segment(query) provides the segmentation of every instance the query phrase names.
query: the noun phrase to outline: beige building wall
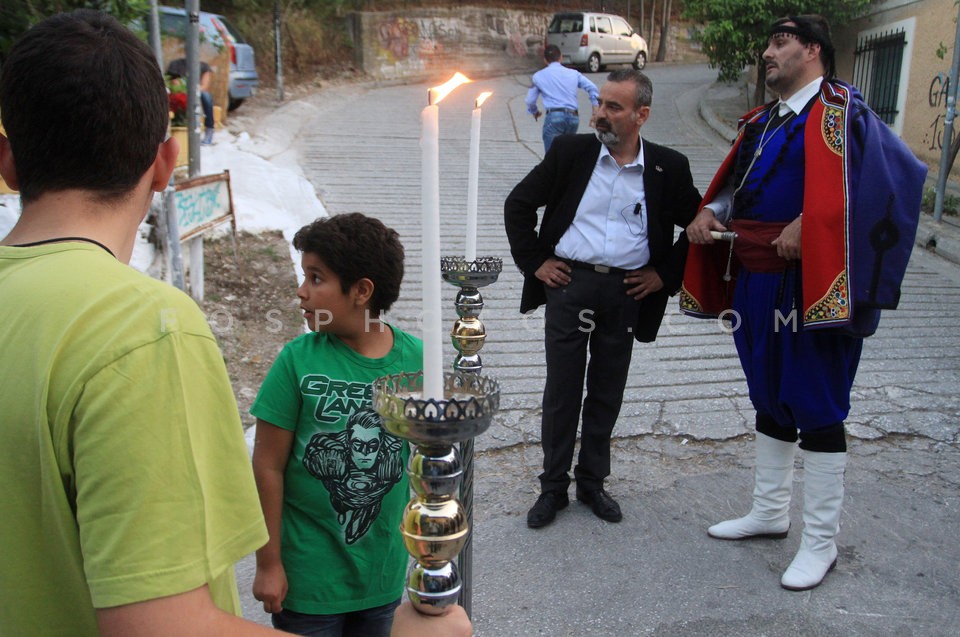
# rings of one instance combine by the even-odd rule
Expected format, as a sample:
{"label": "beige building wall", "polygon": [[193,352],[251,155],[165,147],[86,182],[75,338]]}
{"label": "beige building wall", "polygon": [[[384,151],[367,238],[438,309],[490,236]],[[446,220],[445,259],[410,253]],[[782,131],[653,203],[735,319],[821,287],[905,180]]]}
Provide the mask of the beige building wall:
{"label": "beige building wall", "polygon": [[[837,49],[838,76],[842,79],[852,82],[856,44],[862,37],[875,33],[903,29],[906,37],[898,100],[899,113],[893,127],[919,158],[936,171],[939,165],[942,145],[950,143],[943,138],[947,88],[957,24],[958,7],[954,0],[891,0],[873,5],[868,15],[834,31],[834,39]],[[960,178],[960,165],[955,165],[951,173],[953,178]],[[941,44],[947,48],[943,58],[936,57]],[[954,121],[954,135],[958,134],[958,122]]]}

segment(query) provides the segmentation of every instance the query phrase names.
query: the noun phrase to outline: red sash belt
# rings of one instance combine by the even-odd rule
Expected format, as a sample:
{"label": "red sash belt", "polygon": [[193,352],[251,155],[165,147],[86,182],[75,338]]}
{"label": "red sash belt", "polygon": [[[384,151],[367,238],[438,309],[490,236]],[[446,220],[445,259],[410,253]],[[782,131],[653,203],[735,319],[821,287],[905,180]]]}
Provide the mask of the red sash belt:
{"label": "red sash belt", "polygon": [[790,222],[767,222],[739,219],[731,220],[731,228],[737,235],[733,245],[733,251],[741,265],[750,272],[769,273],[782,272],[788,269],[789,261],[778,255],[776,246],[772,245],[772,241],[777,238]]}

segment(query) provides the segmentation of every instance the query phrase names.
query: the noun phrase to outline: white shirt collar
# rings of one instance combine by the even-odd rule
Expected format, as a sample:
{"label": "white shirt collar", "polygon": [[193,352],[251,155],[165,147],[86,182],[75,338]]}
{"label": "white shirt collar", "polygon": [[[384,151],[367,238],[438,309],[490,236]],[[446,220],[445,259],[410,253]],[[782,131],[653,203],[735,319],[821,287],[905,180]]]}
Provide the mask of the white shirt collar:
{"label": "white shirt collar", "polygon": [[778,114],[785,115],[788,109],[795,114],[800,114],[805,106],[819,91],[823,79],[822,75],[818,77],[799,90],[786,100],[780,100],[778,104]]}
{"label": "white shirt collar", "polygon": [[[643,142],[642,137],[638,137],[639,144],[637,157],[630,163],[622,167],[625,168],[631,166],[638,166],[642,169],[644,167],[643,150]],[[605,157],[609,157],[616,165],[616,160],[614,159],[606,145],[601,143],[601,150],[597,161],[602,161]]]}

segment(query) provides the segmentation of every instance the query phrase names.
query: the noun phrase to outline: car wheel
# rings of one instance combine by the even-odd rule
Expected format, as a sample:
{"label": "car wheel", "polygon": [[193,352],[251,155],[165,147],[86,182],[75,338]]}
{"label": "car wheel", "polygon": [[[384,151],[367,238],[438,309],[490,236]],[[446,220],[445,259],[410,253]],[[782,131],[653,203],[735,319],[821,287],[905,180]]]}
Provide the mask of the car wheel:
{"label": "car wheel", "polygon": [[235,98],[229,98],[228,111],[232,111],[239,107],[243,103],[244,99],[240,98],[239,99]]}
{"label": "car wheel", "polygon": [[641,70],[645,67],[647,62],[647,58],[645,53],[641,51],[637,55],[633,63],[633,68],[636,70]]}
{"label": "car wheel", "polygon": [[601,67],[600,60],[600,56],[596,53],[592,53],[589,57],[587,63],[587,70],[591,73],[596,73],[600,71]]}

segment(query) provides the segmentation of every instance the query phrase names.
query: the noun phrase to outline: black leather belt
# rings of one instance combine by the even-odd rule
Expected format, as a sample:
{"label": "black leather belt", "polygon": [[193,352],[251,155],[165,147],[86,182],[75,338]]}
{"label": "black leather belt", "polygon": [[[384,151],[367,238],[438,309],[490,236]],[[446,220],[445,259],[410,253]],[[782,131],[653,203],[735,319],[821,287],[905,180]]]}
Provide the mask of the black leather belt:
{"label": "black leather belt", "polygon": [[563,112],[568,113],[574,115],[578,115],[578,110],[565,108],[548,108],[545,113],[559,112]]}
{"label": "black leather belt", "polygon": [[557,257],[560,260],[573,268],[591,270],[598,273],[605,274],[625,274],[627,270],[620,268],[602,265],[593,264],[565,258]]}

